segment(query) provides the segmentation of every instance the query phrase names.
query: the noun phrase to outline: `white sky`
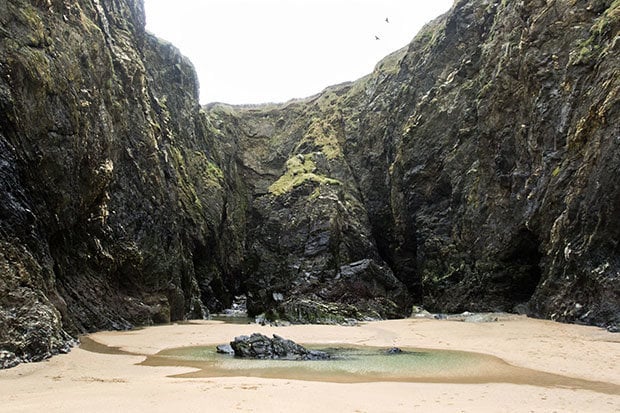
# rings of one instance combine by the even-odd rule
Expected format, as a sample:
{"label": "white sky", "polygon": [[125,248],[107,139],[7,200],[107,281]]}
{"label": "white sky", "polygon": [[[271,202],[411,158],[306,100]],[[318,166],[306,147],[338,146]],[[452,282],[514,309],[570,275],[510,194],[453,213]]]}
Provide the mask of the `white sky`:
{"label": "white sky", "polygon": [[453,0],[145,0],[148,30],[176,45],[195,65],[201,84],[201,103],[217,101],[234,104],[280,102],[312,95],[331,85],[357,79],[371,72],[381,58],[409,43],[424,24],[449,9]]}

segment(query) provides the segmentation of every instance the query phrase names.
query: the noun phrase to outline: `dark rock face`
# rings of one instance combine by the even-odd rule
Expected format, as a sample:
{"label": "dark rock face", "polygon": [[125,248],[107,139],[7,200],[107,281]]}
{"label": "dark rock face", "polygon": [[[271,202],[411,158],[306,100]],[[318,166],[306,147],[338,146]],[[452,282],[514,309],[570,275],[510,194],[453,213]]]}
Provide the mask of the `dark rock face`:
{"label": "dark rock face", "polygon": [[300,360],[324,360],[330,358],[329,354],[321,351],[313,350],[309,350],[291,340],[286,339],[274,334],[272,339],[259,333],[254,333],[250,336],[242,336],[236,337],[230,344],[236,357],[246,358],[265,359]]}
{"label": "dark rock face", "polygon": [[[452,10],[426,27],[407,48],[386,57],[369,76],[353,83],[332,87],[314,97],[277,106],[242,108],[211,107],[208,115],[225,120],[240,141],[240,162],[254,194],[248,236],[247,289],[257,308],[277,308],[291,319],[300,318],[272,300],[271,292],[314,298],[329,303],[357,289],[353,303],[358,308],[369,286],[381,288],[370,293],[403,307],[413,302],[438,312],[526,310],[530,315],[609,326],[620,322],[619,237],[618,213],[620,190],[615,178],[620,162],[618,43],[620,4],[610,1],[587,1],[574,6],[559,1],[506,3],[473,0],[456,2]],[[386,278],[355,276],[355,283],[338,288],[339,279],[356,261],[370,259],[369,268],[385,268]]]}
{"label": "dark rock face", "polygon": [[[246,225],[245,254],[243,265],[243,285],[248,297],[247,308],[251,316],[268,310],[273,317],[295,322],[342,322],[347,318],[380,318],[397,317],[407,313],[411,298],[405,284],[397,278],[378,250],[361,191],[343,153],[340,141],[344,140],[343,115],[332,113],[331,94],[306,101],[271,107],[232,108],[225,105],[212,105],[206,113],[214,126],[233,143],[237,170],[247,185],[244,190],[248,197]],[[341,94],[337,86],[333,94]],[[308,311],[298,311],[302,307]]]}
{"label": "dark rock face", "polygon": [[74,334],[101,329],[118,329],[206,315],[207,308],[227,307],[229,294],[221,277],[235,263],[235,248],[228,249],[225,260],[217,261],[229,241],[225,211],[227,202],[223,172],[217,165],[216,144],[209,142],[208,124],[199,112],[196,77],[192,65],[174,48],[145,33],[141,1],[68,1],[34,2],[10,0],[0,4],[0,292],[0,348],[14,353],[20,360],[38,360],[64,350]]}
{"label": "dark rock face", "polygon": [[[411,101],[391,175],[394,182],[392,197],[398,231],[414,230],[416,241],[416,268],[423,285],[424,306],[449,312],[465,310],[512,310],[517,303],[528,303],[531,314],[562,320],[614,325],[620,321],[620,285],[618,281],[618,222],[609,218],[618,212],[620,188],[612,177],[620,163],[619,130],[618,36],[620,3],[593,1],[573,7],[558,1],[546,6],[538,1],[504,4],[460,1],[434,31],[427,60],[420,49],[407,55],[400,66],[413,75],[401,102]],[[425,80],[414,76],[426,72]]]}
{"label": "dark rock face", "polygon": [[235,295],[246,294],[249,315],[261,313],[295,322],[332,322],[405,316],[416,303],[433,312],[514,311],[560,320],[608,326],[611,332],[620,324],[620,189],[619,54],[620,4],[612,0],[494,2],[483,0],[459,0],[450,12],[425,27],[409,46],[380,61],[373,73],[357,81],[328,88],[314,97],[284,104],[253,107],[198,106],[196,76],[190,63],[174,47],[146,34],[141,0],[39,1],[9,0],[0,3],[0,346],[3,367],[66,351],[77,333],[198,317],[230,307]]}

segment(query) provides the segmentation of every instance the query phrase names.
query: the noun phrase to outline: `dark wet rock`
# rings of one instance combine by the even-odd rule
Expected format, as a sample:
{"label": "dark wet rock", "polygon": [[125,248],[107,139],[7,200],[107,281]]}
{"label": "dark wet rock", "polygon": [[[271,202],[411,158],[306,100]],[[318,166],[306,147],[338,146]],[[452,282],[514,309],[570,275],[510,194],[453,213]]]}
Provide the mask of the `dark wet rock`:
{"label": "dark wet rock", "polygon": [[363,311],[358,307],[351,305],[307,299],[293,299],[284,303],[277,307],[277,312],[280,318],[296,323],[323,324],[328,324],[349,325],[356,324],[358,320],[372,320],[380,319],[379,314],[371,310],[367,311]]}
{"label": "dark wet rock", "polygon": [[0,369],[5,369],[9,368],[14,367],[20,363],[20,361],[14,353],[5,350],[1,350],[0,353]]}
{"label": "dark wet rock", "polygon": [[189,318],[204,318],[209,310],[221,310],[231,305],[233,282],[226,278],[239,267],[241,243],[231,240],[239,223],[229,224],[235,218],[233,190],[225,196],[223,172],[218,165],[218,144],[210,142],[209,125],[200,112],[196,76],[191,63],[169,44],[145,33],[142,1],[111,1],[35,2],[8,0],[0,5],[0,189],[0,347],[16,354],[20,360],[40,360],[65,350],[76,334],[103,329],[122,329]]}
{"label": "dark wet rock", "polygon": [[224,310],[221,315],[228,317],[247,317],[247,310],[246,303],[247,299],[244,294],[240,296],[236,296],[233,301],[231,307]]}
{"label": "dark wet rock", "polygon": [[[247,290],[251,292],[249,311],[262,312],[282,305],[273,299],[273,292],[283,293],[284,302],[306,299],[357,306],[373,295],[395,303],[398,315],[407,315],[411,304],[418,303],[432,313],[507,312],[523,308],[528,315],[604,326],[618,323],[620,312],[619,253],[620,223],[611,218],[620,215],[620,190],[615,179],[619,156],[618,120],[618,2],[592,0],[580,5],[555,2],[553,7],[541,7],[539,2],[494,2],[471,0],[456,2],[450,12],[427,25],[409,46],[381,60],[373,73],[357,81],[331,87],[310,98],[279,105],[233,108],[215,105],[209,108],[209,115],[233,125],[233,136],[242,136],[239,150],[254,198],[248,232]],[[385,319],[394,313],[378,310]]]}
{"label": "dark wet rock", "polygon": [[218,345],[216,348],[217,353],[223,354],[234,355],[235,353],[234,349],[228,344],[221,344],[223,345]]}
{"label": "dark wet rock", "polygon": [[[273,313],[268,314],[263,313],[256,316],[254,320],[256,324],[263,325],[267,325],[276,327],[289,326],[293,324],[289,321],[275,317]],[[315,323],[318,324],[320,323]]]}
{"label": "dark wet rock", "polygon": [[291,340],[286,339],[274,334],[272,339],[259,333],[254,333],[249,336],[240,336],[235,338],[230,344],[236,357],[246,358],[265,359],[300,360],[324,360],[330,358],[329,354],[321,351],[309,350]]}

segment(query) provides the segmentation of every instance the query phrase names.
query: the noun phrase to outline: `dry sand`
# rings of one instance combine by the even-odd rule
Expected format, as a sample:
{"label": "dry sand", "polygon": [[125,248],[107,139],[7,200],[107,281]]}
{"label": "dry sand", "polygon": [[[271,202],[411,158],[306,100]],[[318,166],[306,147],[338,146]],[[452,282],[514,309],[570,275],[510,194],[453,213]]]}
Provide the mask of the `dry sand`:
{"label": "dry sand", "polygon": [[302,343],[344,343],[361,345],[413,347],[473,351],[498,356],[512,365],[579,379],[609,383],[606,393],[579,388],[539,386],[530,384],[500,383],[424,383],[380,382],[349,384],[241,377],[211,378],[174,378],[169,375],[190,372],[188,368],[139,366],[145,356],[102,354],[76,348],[69,354],[54,357],[46,362],[22,365],[0,372],[0,412],[322,412],[620,412],[620,356],[620,336],[594,327],[577,326],[524,318],[517,318],[498,322],[477,324],[442,320],[400,320],[373,322],[354,327],[336,326],[314,326],[265,327],[254,325],[237,325],[211,321],[161,326],[126,332],[99,332],[89,337],[97,342],[139,354],[154,354],[165,348],[226,343],[235,336],[255,332],[280,335]]}

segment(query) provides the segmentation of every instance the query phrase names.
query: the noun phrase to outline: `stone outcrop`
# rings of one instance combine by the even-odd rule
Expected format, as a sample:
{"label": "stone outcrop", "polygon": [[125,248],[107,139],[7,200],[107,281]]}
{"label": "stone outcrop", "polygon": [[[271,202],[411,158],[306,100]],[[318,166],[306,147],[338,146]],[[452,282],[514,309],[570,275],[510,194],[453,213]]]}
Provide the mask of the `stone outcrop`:
{"label": "stone outcrop", "polygon": [[[396,277],[378,249],[368,213],[363,201],[365,194],[358,184],[345,156],[340,142],[344,139],[341,115],[330,113],[335,109],[329,102],[334,99],[331,95],[322,95],[314,99],[274,106],[239,108],[220,104],[210,105],[206,114],[222,138],[233,145],[237,170],[246,186],[241,190],[247,194],[245,253],[243,264],[243,287],[247,292],[247,308],[250,315],[268,311],[271,317],[296,322],[332,322],[336,320],[396,317],[406,313],[411,299],[406,285]],[[331,112],[323,113],[321,107],[326,107]],[[323,311],[326,307],[336,311]]]}
{"label": "stone outcrop", "polygon": [[[285,317],[300,318],[271,298],[274,291],[286,301],[305,295],[327,302],[342,302],[352,295],[357,309],[367,294],[385,300],[377,312],[384,316],[393,302],[395,314],[413,301],[434,312],[491,311],[516,311],[557,320],[590,323],[612,327],[620,321],[618,220],[620,192],[615,176],[620,162],[618,47],[620,4],[616,1],[547,1],[500,2],[463,0],[455,2],[451,11],[425,27],[408,47],[382,60],[372,74],[355,82],[331,87],[310,99],[260,107],[209,107],[209,116],[220,119],[240,141],[240,163],[254,195],[248,234],[248,278],[248,294],[260,308],[279,308]],[[365,263],[354,284],[343,281],[360,260]]]}
{"label": "stone outcrop", "polygon": [[260,333],[254,333],[249,336],[242,336],[236,337],[230,344],[233,350],[235,357],[261,359],[298,360],[326,360],[330,358],[329,354],[325,352],[316,350],[310,350],[288,339],[286,339],[274,334],[272,339]]}
{"label": "stone outcrop", "polygon": [[0,348],[13,353],[20,360],[38,360],[67,349],[67,345],[78,333],[103,329],[124,329],[136,324],[149,324],[205,316],[207,307],[225,307],[230,296],[223,280],[226,265],[234,266],[237,241],[229,249],[228,223],[226,185],[218,156],[197,100],[198,88],[193,66],[175,48],[145,32],[142,1],[110,0],[80,1],[37,1],[11,0],[0,3],[0,224]]}
{"label": "stone outcrop", "polygon": [[[393,182],[391,197],[397,231],[414,231],[416,272],[422,282],[425,307],[451,312],[466,310],[512,310],[515,305],[526,302],[530,314],[561,320],[611,325],[619,323],[620,311],[618,222],[611,217],[618,215],[620,190],[613,176],[620,163],[618,48],[620,5],[617,1],[563,2],[459,2],[429,35],[428,54],[415,40],[400,68],[412,76],[399,100],[407,112],[400,127],[401,139],[390,176]],[[423,32],[417,42],[425,40]]]}
{"label": "stone outcrop", "polygon": [[145,32],[142,2],[129,0],[8,0],[0,3],[0,348],[2,366],[45,358],[68,349],[78,333],[195,318],[230,307],[236,295],[246,294],[248,312],[295,322],[332,322],[405,316],[415,303],[433,312],[512,311],[559,320],[617,328],[620,318],[620,187],[617,180],[620,162],[619,61],[620,2],[611,0],[494,2],[486,0],[457,0],[450,12],[427,25],[408,46],[385,58],[368,77],[328,88],[316,96],[279,105],[236,107],[219,104],[199,107],[197,79],[191,63],[172,46]]}

